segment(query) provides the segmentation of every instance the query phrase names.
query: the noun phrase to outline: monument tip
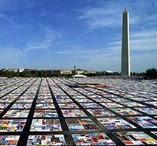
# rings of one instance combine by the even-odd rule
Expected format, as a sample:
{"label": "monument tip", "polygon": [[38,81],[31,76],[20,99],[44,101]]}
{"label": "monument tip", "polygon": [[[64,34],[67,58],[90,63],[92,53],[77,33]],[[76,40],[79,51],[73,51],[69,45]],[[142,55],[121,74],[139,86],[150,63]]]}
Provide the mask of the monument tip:
{"label": "monument tip", "polygon": [[127,13],[128,11],[126,7],[123,12],[123,13]]}

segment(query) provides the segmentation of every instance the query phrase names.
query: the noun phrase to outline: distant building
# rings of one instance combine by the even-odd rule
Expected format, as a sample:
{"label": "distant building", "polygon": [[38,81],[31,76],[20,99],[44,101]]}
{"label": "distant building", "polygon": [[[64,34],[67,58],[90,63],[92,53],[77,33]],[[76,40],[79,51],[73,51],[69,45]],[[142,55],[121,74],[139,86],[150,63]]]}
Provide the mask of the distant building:
{"label": "distant building", "polygon": [[35,72],[37,70],[35,69],[24,69],[24,72],[30,73],[31,72]]}
{"label": "distant building", "polygon": [[88,70],[83,73],[86,75],[96,75],[98,73],[96,71],[92,71]]}
{"label": "distant building", "polygon": [[73,70],[72,73],[72,74],[76,75],[80,75],[84,74],[85,71],[80,69],[75,69],[77,70]]}
{"label": "distant building", "polygon": [[120,75],[120,73],[118,72],[107,70],[103,71],[97,72],[98,75]]}
{"label": "distant building", "polygon": [[18,72],[18,69],[8,68],[6,68],[2,70],[12,72]]}
{"label": "distant building", "polygon": [[53,70],[53,75],[58,75],[56,76],[63,75],[71,75],[72,73],[72,71],[71,70],[67,70],[61,69],[63,70]]}
{"label": "distant building", "polygon": [[113,74],[115,72],[113,71],[106,70],[103,72]]}
{"label": "distant building", "polygon": [[25,69],[21,69],[23,68],[19,69],[18,70],[19,73],[24,72]]}
{"label": "distant building", "polygon": [[76,78],[86,78],[88,76],[82,75],[74,75],[71,77]]}

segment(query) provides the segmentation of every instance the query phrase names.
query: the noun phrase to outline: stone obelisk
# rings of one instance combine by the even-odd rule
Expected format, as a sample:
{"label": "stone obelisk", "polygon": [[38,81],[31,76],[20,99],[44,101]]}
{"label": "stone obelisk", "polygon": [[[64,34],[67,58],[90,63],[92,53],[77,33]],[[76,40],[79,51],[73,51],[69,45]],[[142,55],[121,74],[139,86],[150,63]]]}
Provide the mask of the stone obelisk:
{"label": "stone obelisk", "polygon": [[129,14],[126,8],[125,8],[123,12],[123,16],[122,20],[123,18],[122,22],[123,20],[122,25],[122,54],[121,58],[122,56],[121,65],[121,76],[130,76],[130,47],[129,32]]}

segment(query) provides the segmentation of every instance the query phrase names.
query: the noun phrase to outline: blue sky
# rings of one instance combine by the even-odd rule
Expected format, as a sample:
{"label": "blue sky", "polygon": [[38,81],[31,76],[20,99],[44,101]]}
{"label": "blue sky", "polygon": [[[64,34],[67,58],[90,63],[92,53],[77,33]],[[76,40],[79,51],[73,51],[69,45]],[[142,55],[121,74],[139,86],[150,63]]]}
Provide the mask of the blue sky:
{"label": "blue sky", "polygon": [[121,57],[121,25],[122,21],[121,18],[123,9],[127,7],[130,14],[130,31],[131,53],[131,71],[144,71],[148,68],[153,67],[157,67],[157,0],[0,0],[0,53],[1,51],[0,60],[0,68],[27,68],[50,69],[56,69],[63,68],[72,69],[75,64],[80,69],[99,70],[109,70],[120,71]]}

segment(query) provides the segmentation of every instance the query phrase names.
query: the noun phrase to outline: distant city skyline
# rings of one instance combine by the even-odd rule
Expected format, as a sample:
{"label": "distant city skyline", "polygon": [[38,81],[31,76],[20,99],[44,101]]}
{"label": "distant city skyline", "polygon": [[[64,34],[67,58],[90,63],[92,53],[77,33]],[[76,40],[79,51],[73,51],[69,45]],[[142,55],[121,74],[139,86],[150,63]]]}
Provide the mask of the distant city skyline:
{"label": "distant city skyline", "polygon": [[49,69],[73,69],[75,64],[78,68],[90,70],[107,70],[120,71],[121,61],[121,48],[122,26],[122,13],[125,7],[127,8],[130,14],[130,28],[131,72],[140,72],[152,67],[157,67],[157,1],[155,0],[104,0],[106,1],[98,0],[70,0],[66,1],[60,0],[47,1],[43,0],[0,0],[0,53],[1,51],[0,59],[1,61],[0,68],[26,68]]}

